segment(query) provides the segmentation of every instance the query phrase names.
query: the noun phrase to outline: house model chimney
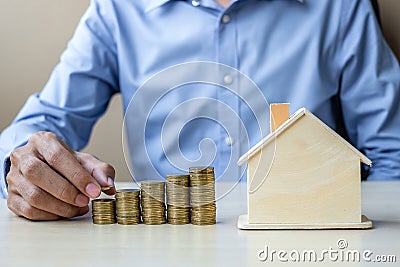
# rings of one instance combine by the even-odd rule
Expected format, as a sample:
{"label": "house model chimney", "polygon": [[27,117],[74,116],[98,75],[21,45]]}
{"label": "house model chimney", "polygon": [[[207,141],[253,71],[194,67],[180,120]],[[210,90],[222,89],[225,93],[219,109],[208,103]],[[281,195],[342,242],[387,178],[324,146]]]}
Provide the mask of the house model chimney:
{"label": "house model chimney", "polygon": [[290,115],[289,112],[289,103],[280,103],[278,104],[271,104],[270,107],[270,129],[271,133],[281,126],[284,122],[288,120]]}

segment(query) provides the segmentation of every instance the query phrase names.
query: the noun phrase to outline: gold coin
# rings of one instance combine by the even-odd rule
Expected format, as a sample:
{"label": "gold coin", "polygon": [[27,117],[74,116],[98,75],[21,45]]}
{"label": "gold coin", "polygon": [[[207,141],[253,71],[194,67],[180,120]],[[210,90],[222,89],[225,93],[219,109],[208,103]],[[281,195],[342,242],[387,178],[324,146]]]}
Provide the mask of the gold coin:
{"label": "gold coin", "polygon": [[203,166],[199,166],[197,167],[190,167],[189,169],[189,173],[202,173],[206,174],[210,173],[214,173],[214,169],[213,167]]}
{"label": "gold coin", "polygon": [[102,198],[100,199],[96,199],[92,200],[92,219],[94,224],[114,224],[115,222],[115,201],[116,200],[107,198],[107,199]]}
{"label": "gold coin", "polygon": [[116,216],[118,224],[129,225],[139,224],[141,222],[140,201],[140,190],[136,189],[120,189],[116,191]]}
{"label": "gold coin", "polygon": [[186,224],[190,223],[190,195],[189,190],[190,174],[167,174],[166,177],[166,200],[168,205],[167,210],[167,215],[168,223],[173,224],[179,225]]}
{"label": "gold coin", "polygon": [[114,188],[114,186],[103,186],[102,188],[101,186],[101,191],[104,192],[110,190]]}
{"label": "gold coin", "polygon": [[166,217],[165,215],[166,211],[164,201],[165,203],[165,182],[159,181],[150,180],[146,181],[141,181],[141,196],[142,218],[144,224],[162,224],[166,223]]}
{"label": "gold coin", "polygon": [[189,169],[190,175],[190,193],[191,215],[191,223],[195,225],[211,225],[216,223],[216,215],[215,192],[215,182],[214,167],[193,167]]}

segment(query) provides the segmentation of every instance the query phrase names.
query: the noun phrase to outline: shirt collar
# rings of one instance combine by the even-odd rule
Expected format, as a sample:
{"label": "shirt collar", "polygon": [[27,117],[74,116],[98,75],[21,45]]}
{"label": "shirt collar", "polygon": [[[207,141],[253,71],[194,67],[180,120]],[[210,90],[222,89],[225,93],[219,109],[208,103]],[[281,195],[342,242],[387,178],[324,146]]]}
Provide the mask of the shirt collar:
{"label": "shirt collar", "polygon": [[[178,0],[147,0],[145,6],[145,12],[148,12],[163,5],[168,2],[173,1],[180,1]],[[305,0],[295,0],[293,1],[297,1],[301,3],[304,3]],[[183,0],[179,0],[181,1]]]}
{"label": "shirt collar", "polygon": [[145,12],[148,12],[154,9],[163,5],[168,2],[173,1],[177,1],[175,0],[145,0],[146,1],[145,6]]}

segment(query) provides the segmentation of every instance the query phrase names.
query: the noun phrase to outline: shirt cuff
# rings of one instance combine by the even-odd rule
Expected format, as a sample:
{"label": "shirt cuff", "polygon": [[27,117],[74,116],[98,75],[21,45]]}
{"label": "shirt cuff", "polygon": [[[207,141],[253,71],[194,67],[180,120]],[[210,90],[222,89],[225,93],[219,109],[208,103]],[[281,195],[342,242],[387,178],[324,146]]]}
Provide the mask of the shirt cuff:
{"label": "shirt cuff", "polygon": [[1,151],[0,152],[0,196],[3,198],[7,198],[8,194],[8,186],[6,181],[6,177],[10,169],[10,163],[9,154],[11,153],[5,154]]}

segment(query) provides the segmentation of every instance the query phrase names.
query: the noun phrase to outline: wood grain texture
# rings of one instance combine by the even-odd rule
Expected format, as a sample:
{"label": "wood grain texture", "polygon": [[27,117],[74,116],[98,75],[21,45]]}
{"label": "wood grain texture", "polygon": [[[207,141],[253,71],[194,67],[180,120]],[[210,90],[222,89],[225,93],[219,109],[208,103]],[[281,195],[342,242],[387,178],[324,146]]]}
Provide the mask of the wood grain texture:
{"label": "wood grain texture", "polygon": [[371,229],[373,225],[372,222],[366,216],[362,215],[361,222],[353,223],[327,223],[323,224],[319,223],[313,224],[302,223],[294,224],[286,224],[282,223],[270,224],[251,224],[249,223],[247,214],[239,216],[237,227],[242,230],[300,230],[304,229],[309,230],[335,229]]}
{"label": "wood grain texture", "polygon": [[276,135],[268,138],[268,142],[260,143],[258,150],[253,150],[248,162],[248,219],[250,224],[288,224],[307,225],[354,224],[361,223],[360,160],[370,164],[369,159],[332,133],[330,129],[311,113],[304,111],[294,120],[285,124],[278,130]]}

